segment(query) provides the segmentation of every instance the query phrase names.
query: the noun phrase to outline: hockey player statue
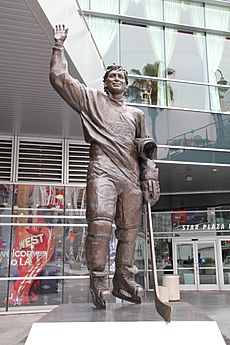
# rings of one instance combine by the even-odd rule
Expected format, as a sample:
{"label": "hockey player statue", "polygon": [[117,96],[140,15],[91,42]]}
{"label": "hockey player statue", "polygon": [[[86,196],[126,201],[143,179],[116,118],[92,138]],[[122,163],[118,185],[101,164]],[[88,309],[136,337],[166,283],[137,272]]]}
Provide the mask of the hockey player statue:
{"label": "hockey player statue", "polygon": [[137,269],[133,264],[135,245],[141,220],[143,201],[151,201],[152,206],[159,199],[160,191],[158,180],[158,171],[153,160],[156,149],[156,142],[148,136],[145,120],[144,113],[139,109],[126,105],[124,97],[128,83],[127,72],[120,66],[114,64],[108,67],[103,78],[105,93],[86,87],[68,73],[67,62],[65,58],[63,46],[68,34],[68,29],[63,25],[57,25],[54,30],[54,43],[50,66],[50,81],[53,87],[70,106],[79,114],[81,118],[86,142],[90,143],[90,159],[87,177],[87,200],[86,213],[88,225],[88,230],[85,247],[87,265],[90,275],[90,288],[93,304],[99,309],[105,309],[110,293],[108,286],[108,274],[105,270],[108,254],[109,243],[112,232],[112,222],[116,225],[115,235],[118,240],[117,244],[112,294],[117,297],[135,303],[141,303],[141,297],[144,289],[134,280]]}

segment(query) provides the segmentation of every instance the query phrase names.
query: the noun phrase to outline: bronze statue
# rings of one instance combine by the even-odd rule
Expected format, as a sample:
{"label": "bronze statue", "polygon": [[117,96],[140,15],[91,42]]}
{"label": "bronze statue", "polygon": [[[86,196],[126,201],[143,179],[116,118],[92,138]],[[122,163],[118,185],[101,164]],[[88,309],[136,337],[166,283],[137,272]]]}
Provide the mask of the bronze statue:
{"label": "bronze statue", "polygon": [[57,25],[54,31],[54,43],[50,66],[50,81],[53,87],[70,106],[79,114],[81,118],[86,142],[90,143],[90,159],[87,177],[87,205],[86,214],[88,225],[88,233],[86,239],[86,258],[88,269],[90,273],[90,290],[95,308],[105,309],[110,293],[107,283],[108,272],[104,272],[109,250],[109,243],[112,232],[112,225],[115,221],[116,229],[115,234],[118,241],[117,246],[115,263],[116,267],[113,279],[113,287],[112,294],[117,297],[135,303],[141,303],[141,297],[144,289],[133,279],[138,270],[133,264],[135,245],[141,219],[143,201],[151,200],[152,206],[159,199],[160,191],[158,180],[158,171],[153,160],[156,150],[156,144],[154,140],[149,138],[145,122],[144,113],[139,109],[126,105],[124,97],[128,83],[127,72],[120,66],[114,64],[108,67],[103,79],[105,93],[86,87],[68,73],[67,62],[65,58],[63,44],[69,32],[64,25]]}

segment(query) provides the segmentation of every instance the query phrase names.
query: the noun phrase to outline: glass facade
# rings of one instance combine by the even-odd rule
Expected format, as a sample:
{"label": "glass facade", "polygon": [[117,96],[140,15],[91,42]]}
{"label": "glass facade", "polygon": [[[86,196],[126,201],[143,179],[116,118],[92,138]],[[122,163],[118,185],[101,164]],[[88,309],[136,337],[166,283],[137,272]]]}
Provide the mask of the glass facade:
{"label": "glass facade", "polygon": [[[184,108],[208,111],[229,112],[229,82],[230,78],[228,64],[230,10],[228,6],[220,6],[199,2],[173,0],[149,1],[106,1],[96,2],[92,1],[87,5],[82,3],[83,8],[90,17],[92,33],[106,64],[111,64],[111,61],[119,63],[132,75],[137,75],[137,81],[130,92],[140,92],[158,95],[154,97],[149,97],[152,105]],[[137,98],[131,102],[142,103],[143,99]],[[166,84],[159,82],[158,78],[168,80]],[[110,19],[103,17],[102,13],[110,14]],[[122,17],[119,21],[119,15],[125,15],[127,19]],[[151,78],[147,83],[147,77]]]}
{"label": "glass facade", "polygon": [[[88,282],[89,277],[85,260],[85,238],[87,227],[85,216],[85,186],[15,185],[3,184],[0,189],[1,198],[0,257],[0,310],[21,310],[27,307],[40,308],[49,305],[57,305],[63,303],[80,303],[91,300],[88,291]],[[190,211],[186,206],[178,211],[154,211],[152,215],[154,228],[156,255],[159,284],[162,284],[162,280],[165,274],[179,273],[181,288],[220,288],[225,289],[230,288],[229,272],[230,242],[230,213],[229,206],[220,208],[214,207],[204,210],[197,210],[200,203],[196,202],[197,207]],[[144,213],[143,222],[136,245],[134,263],[140,269],[136,279],[148,290],[152,288],[150,251]],[[112,278],[115,266],[116,239],[113,232],[111,240],[107,268]]]}

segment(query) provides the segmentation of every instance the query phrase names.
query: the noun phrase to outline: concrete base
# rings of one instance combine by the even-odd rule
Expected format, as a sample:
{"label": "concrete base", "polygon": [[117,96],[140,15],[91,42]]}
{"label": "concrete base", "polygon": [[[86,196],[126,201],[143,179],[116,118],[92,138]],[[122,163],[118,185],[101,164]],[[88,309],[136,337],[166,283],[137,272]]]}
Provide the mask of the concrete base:
{"label": "concrete base", "polygon": [[166,324],[156,312],[153,303],[143,303],[142,305],[126,304],[121,303],[117,304],[108,304],[107,311],[97,310],[90,304],[68,304],[57,307],[33,325],[26,342],[26,345],[48,345],[53,344],[58,345],[73,344],[83,342],[88,344],[101,345],[113,345],[129,343],[140,345],[143,341],[152,339],[154,343],[185,345],[203,344],[216,345],[226,345],[216,322],[211,320],[187,303],[178,302],[173,304],[173,320],[170,324]]}

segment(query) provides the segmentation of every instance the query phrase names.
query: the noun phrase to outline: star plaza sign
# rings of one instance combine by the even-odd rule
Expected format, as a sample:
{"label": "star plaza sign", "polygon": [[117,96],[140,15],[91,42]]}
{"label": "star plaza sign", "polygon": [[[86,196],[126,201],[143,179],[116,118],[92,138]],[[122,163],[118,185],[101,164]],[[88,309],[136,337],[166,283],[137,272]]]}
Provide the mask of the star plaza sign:
{"label": "star plaza sign", "polygon": [[230,224],[228,224],[228,226],[223,223],[205,223],[203,224],[187,224],[181,225],[181,229],[184,231],[197,231],[201,230],[206,231],[215,230],[223,230],[230,229]]}

